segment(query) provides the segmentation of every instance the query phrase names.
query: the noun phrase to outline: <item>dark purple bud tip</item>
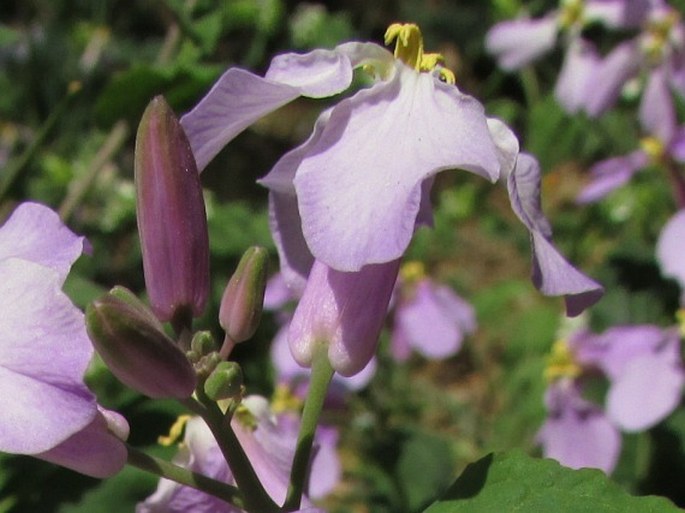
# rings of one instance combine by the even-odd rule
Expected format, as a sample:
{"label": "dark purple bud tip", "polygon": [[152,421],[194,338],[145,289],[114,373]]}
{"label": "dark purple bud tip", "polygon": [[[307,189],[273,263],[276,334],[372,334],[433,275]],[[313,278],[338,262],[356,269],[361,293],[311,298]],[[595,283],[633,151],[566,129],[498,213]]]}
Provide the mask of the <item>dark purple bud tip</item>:
{"label": "dark purple bud tip", "polygon": [[153,311],[161,321],[169,321],[188,311],[195,316],[201,315],[205,307],[209,291],[209,247],[206,215],[201,185],[194,157],[186,136],[178,120],[162,96],[158,96],[151,101],[142,117],[137,133],[135,155],[135,181],[137,192],[137,213],[146,285]]}
{"label": "dark purple bud tip", "polygon": [[179,348],[160,328],[159,323],[150,319],[151,313],[144,307],[137,306],[132,301],[120,299],[121,291],[115,293],[108,293],[90,304],[86,310],[86,320],[87,330],[94,347],[115,376],[126,385],[152,398],[186,398],[192,395],[196,385],[196,377],[193,367]]}

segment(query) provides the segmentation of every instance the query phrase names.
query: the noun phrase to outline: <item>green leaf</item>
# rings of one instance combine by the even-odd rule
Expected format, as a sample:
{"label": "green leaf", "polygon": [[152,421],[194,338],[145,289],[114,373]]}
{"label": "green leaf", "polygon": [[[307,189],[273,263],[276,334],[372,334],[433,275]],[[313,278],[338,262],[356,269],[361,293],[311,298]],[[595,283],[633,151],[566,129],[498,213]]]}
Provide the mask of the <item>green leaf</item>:
{"label": "green leaf", "polygon": [[532,458],[519,451],[491,454],[468,466],[463,473],[441,499],[429,507],[423,513],[509,512],[600,513],[665,513],[681,511],[665,498],[653,496],[635,497],[630,495],[604,475],[601,471],[589,469],[574,470],[563,467],[554,460]]}

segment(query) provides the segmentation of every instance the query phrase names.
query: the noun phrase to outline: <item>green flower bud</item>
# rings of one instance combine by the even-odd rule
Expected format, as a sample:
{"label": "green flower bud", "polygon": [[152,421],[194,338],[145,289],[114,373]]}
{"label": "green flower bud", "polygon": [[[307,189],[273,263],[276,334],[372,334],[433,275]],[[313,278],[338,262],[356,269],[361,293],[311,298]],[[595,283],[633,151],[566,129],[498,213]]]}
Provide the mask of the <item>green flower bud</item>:
{"label": "green flower bud", "polygon": [[243,255],[235,272],[231,278],[224,292],[220,308],[219,320],[228,337],[234,342],[242,342],[252,337],[257,329],[261,315],[267,278],[267,250],[261,247],[251,247]]}
{"label": "green flower bud", "polygon": [[241,393],[243,378],[241,367],[235,362],[222,361],[217,366],[204,383],[204,391],[209,398],[214,401],[225,399],[235,398]]}
{"label": "green flower bud", "polygon": [[146,306],[118,290],[113,293],[106,294],[89,305],[86,310],[86,324],[88,333],[95,348],[115,376],[126,385],[152,398],[186,398],[193,394],[196,384],[196,377],[193,367],[179,348],[160,328],[158,321],[149,319],[153,314]]}

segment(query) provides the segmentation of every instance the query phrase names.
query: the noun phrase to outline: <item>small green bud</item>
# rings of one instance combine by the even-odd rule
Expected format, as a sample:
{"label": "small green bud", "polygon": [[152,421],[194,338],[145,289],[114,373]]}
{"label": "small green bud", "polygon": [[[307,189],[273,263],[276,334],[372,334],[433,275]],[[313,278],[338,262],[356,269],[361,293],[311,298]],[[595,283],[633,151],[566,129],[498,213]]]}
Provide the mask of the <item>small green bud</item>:
{"label": "small green bud", "polygon": [[191,343],[191,350],[200,357],[204,356],[217,349],[215,342],[213,337],[209,331],[201,331],[194,334]]}
{"label": "small green bud", "polygon": [[239,343],[252,337],[257,329],[261,316],[267,277],[267,252],[265,248],[255,246],[248,249],[243,255],[235,272],[229,281],[223,295],[219,315],[219,320],[228,337],[234,342]]}
{"label": "small green bud", "polygon": [[113,293],[108,293],[87,306],[85,319],[88,333],[95,348],[115,376],[126,385],[152,398],[186,398],[193,394],[196,384],[196,377],[193,367],[172,339],[161,330],[158,321],[150,319],[151,313],[146,307],[140,308],[129,295],[118,290]]}
{"label": "small green bud", "polygon": [[204,391],[209,398],[214,401],[225,399],[235,398],[241,393],[243,378],[241,367],[235,362],[222,361],[217,366],[204,383]]}

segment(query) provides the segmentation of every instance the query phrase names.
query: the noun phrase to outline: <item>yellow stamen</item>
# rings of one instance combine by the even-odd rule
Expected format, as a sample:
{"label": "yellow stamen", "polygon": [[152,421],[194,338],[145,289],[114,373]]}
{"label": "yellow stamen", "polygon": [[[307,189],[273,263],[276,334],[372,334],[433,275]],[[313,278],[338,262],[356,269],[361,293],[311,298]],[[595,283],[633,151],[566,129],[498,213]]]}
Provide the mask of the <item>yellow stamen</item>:
{"label": "yellow stamen", "polygon": [[241,403],[236,409],[235,413],[233,418],[239,422],[246,428],[254,431],[258,427],[257,421],[253,413],[249,409],[248,407]]}
{"label": "yellow stamen", "polygon": [[649,157],[653,161],[659,161],[663,156],[665,152],[665,148],[663,143],[657,138],[652,136],[648,136],[650,137],[645,137],[640,140],[640,145],[642,149]]}
{"label": "yellow stamen", "polygon": [[279,413],[289,411],[300,411],[303,405],[303,401],[293,393],[290,387],[286,385],[281,384],[276,387],[271,403],[271,408],[274,413]]}
{"label": "yellow stamen", "polygon": [[435,53],[424,53],[423,39],[419,27],[415,24],[408,24],[394,23],[388,27],[384,39],[386,46],[395,42],[395,48],[394,53],[395,57],[416,70],[422,72],[432,72],[437,69],[440,80],[449,84],[455,84],[456,80],[454,74],[449,70],[443,67],[444,58],[441,54]]}
{"label": "yellow stamen", "polygon": [[558,22],[561,27],[568,29],[583,22],[584,4],[584,0],[564,0],[561,4],[560,12],[558,18]]}
{"label": "yellow stamen", "polygon": [[685,338],[685,308],[680,308],[676,313],[676,319],[678,323],[679,329],[680,334],[682,338]]}
{"label": "yellow stamen", "polygon": [[545,378],[551,382],[563,378],[576,378],[581,374],[582,369],[576,361],[572,352],[565,340],[560,340],[554,343],[550,354],[547,359],[547,366],[544,373]]}
{"label": "yellow stamen", "polygon": [[186,424],[191,417],[190,415],[185,414],[179,416],[176,420],[171,427],[167,436],[158,436],[158,444],[165,446],[169,446],[177,442],[181,437]]}
{"label": "yellow stamen", "polygon": [[425,267],[422,262],[416,261],[410,261],[403,264],[400,270],[400,275],[404,283],[415,283],[426,277]]}

